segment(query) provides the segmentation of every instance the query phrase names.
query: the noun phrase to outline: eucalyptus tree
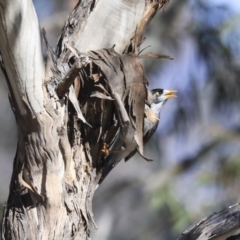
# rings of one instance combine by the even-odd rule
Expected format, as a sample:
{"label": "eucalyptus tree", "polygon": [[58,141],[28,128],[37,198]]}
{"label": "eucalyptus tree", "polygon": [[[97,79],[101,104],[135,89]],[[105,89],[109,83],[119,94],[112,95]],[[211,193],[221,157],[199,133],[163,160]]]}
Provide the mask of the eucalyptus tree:
{"label": "eucalyptus tree", "polygon": [[[168,0],[144,0],[118,1],[104,0],[95,1],[89,0],[79,1],[67,20],[59,38],[55,52],[48,45],[46,32],[40,28],[33,4],[31,0],[0,0],[0,39],[1,67],[6,79],[10,93],[9,98],[18,126],[18,139],[17,150],[14,162],[9,195],[4,211],[2,222],[2,239],[90,239],[90,229],[96,227],[92,211],[92,199],[105,165],[104,161],[109,145],[118,131],[122,133],[131,132],[131,137],[141,153],[143,147],[142,132],[145,101],[147,97],[147,83],[142,66],[139,60],[141,54],[140,47],[144,39],[143,34],[146,27],[158,10],[167,8]],[[165,57],[155,54],[147,54],[143,56],[156,58]]]}

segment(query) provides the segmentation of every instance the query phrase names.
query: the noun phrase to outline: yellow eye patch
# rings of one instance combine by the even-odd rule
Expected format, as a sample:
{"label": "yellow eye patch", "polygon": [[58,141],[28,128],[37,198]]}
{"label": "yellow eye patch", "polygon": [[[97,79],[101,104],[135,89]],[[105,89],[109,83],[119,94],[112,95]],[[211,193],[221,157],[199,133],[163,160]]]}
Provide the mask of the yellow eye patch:
{"label": "yellow eye patch", "polygon": [[156,92],[156,96],[159,97],[160,95],[160,93],[158,92]]}

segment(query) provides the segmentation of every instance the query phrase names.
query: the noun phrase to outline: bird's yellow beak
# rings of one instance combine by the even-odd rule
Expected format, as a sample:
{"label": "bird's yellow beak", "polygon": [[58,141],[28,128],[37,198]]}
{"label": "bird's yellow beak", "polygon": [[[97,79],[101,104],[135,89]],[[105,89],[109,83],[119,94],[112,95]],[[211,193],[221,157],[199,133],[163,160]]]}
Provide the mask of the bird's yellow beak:
{"label": "bird's yellow beak", "polygon": [[166,97],[166,99],[173,98],[177,97],[176,93],[178,92],[175,90],[165,90],[164,93],[164,97]]}

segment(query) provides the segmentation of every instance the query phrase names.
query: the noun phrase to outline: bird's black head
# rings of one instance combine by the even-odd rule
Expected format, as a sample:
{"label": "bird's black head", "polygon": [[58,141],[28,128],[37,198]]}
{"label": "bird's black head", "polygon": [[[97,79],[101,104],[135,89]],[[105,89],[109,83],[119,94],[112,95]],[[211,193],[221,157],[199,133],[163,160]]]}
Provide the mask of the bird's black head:
{"label": "bird's black head", "polygon": [[152,89],[151,92],[153,96],[157,99],[158,98],[163,94],[164,90],[164,89],[159,88],[157,89]]}
{"label": "bird's black head", "polygon": [[178,91],[172,90],[165,90],[160,88],[158,89],[152,89],[151,91],[153,99],[153,102],[156,104],[161,102],[165,102],[167,99],[176,97],[175,93]]}

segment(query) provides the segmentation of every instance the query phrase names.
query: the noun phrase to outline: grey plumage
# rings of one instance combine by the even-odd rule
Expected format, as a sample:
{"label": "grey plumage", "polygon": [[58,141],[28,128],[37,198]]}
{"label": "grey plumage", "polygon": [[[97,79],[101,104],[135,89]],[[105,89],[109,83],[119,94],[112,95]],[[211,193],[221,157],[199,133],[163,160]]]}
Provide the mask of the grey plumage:
{"label": "grey plumage", "polygon": [[[177,92],[174,90],[154,89],[148,93],[148,106],[146,103],[145,108],[144,128],[143,131],[143,139],[144,145],[145,145],[155,132],[158,126],[160,119],[160,113],[163,106],[169,98],[171,98],[176,97],[175,93]],[[135,149],[130,155],[125,158],[125,161],[128,161],[138,150],[139,149]],[[152,160],[145,158],[147,157],[141,156],[147,160]]]}
{"label": "grey plumage", "polygon": [[[115,137],[116,141],[112,144],[109,155],[104,159],[105,166],[103,166],[102,176],[99,181],[99,185],[114,167],[123,159],[127,162],[138,150],[136,141],[134,138],[134,129],[129,121],[127,126],[123,130],[118,132],[118,136]],[[156,130],[159,122],[160,112],[164,104],[169,98],[176,97],[174,90],[152,89],[154,90],[148,91],[148,99],[145,105],[145,114],[143,128],[143,140],[144,146],[148,141]],[[141,156],[147,160],[152,160],[148,159],[140,153]]]}

